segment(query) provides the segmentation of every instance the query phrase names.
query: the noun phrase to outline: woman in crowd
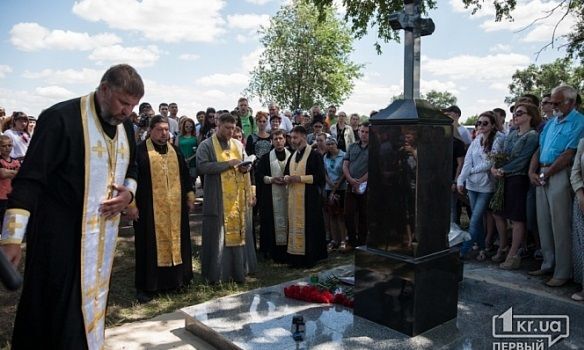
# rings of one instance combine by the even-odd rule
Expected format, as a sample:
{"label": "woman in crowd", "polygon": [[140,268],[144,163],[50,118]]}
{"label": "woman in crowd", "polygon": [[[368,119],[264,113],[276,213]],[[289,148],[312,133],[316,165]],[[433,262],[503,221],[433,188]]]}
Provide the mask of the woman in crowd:
{"label": "woman in crowd", "polygon": [[266,112],[260,111],[256,113],[255,120],[257,127],[257,132],[248,136],[246,144],[246,153],[249,155],[256,155],[258,161],[263,155],[268,153],[271,149],[271,141],[270,134],[266,131],[268,123],[268,116]]}
{"label": "woman in crowd", "polygon": [[24,157],[28,148],[30,137],[28,130],[28,116],[23,112],[13,112],[11,120],[11,128],[5,131],[4,134],[10,137],[12,140],[13,147],[10,155],[13,159],[17,159],[21,161]]}
{"label": "woman in crowd", "polygon": [[347,186],[342,168],[345,153],[337,147],[337,143],[336,139],[331,137],[326,140],[326,144],[327,152],[323,158],[325,169],[326,178],[325,193],[325,220],[328,224],[331,240],[328,246],[329,250],[333,250],[345,246],[346,228],[343,216],[345,191]]}
{"label": "woman in crowd", "polygon": [[466,257],[471,249],[473,244],[476,243],[480,249],[476,259],[482,261],[486,259],[483,222],[483,218],[495,189],[494,181],[490,174],[492,162],[488,154],[500,152],[503,140],[497,133],[495,115],[491,110],[481,113],[477,121],[478,131],[477,137],[472,142],[467,151],[461,173],[458,178],[457,183],[457,188],[459,193],[463,194],[465,189],[468,191],[472,212],[469,229],[471,236],[471,240],[464,242],[460,252],[462,257]]}
{"label": "woman in crowd", "polygon": [[188,118],[181,119],[179,130],[179,134],[175,141],[175,145],[179,148],[182,154],[189,169],[189,173],[193,184],[193,188],[194,188],[197,175],[196,172],[196,161],[195,159],[196,155],[197,139],[195,129],[195,123],[192,119]]}
{"label": "woman in crowd", "polygon": [[314,144],[316,140],[316,137],[318,134],[323,132],[324,124],[322,121],[317,120],[312,123],[313,132],[307,135],[307,143],[310,145],[313,145],[313,147],[316,147],[312,144]]}
{"label": "woman in crowd", "polygon": [[[360,140],[358,131],[359,129],[360,120],[360,116],[356,113],[352,113],[354,114],[351,114],[349,123],[354,135],[355,141],[355,142],[359,142]],[[348,145],[347,148],[348,150]]]}
{"label": "woman in crowd", "polygon": [[338,148],[344,152],[348,149],[351,144],[355,142],[355,138],[354,133],[352,127],[346,124],[347,117],[345,112],[342,111],[338,113],[337,119],[337,123],[331,126],[330,131],[332,137],[336,139]]}
{"label": "woman in crowd", "polygon": [[203,142],[205,139],[213,135],[216,126],[215,117],[215,113],[216,115],[214,108],[209,107],[207,110],[203,124],[200,129],[199,135],[198,138],[199,143]]}
{"label": "woman in crowd", "polygon": [[572,224],[572,247],[573,269],[573,277],[574,281],[583,285],[582,291],[572,294],[571,299],[578,301],[584,301],[584,139],[580,139],[571,173],[570,181],[575,194],[573,209]]}
{"label": "woman in crowd", "polygon": [[510,132],[504,142],[503,151],[508,158],[502,167],[490,169],[493,175],[500,178],[504,178],[504,208],[502,216],[512,222],[512,243],[506,258],[499,266],[504,269],[516,269],[520,268],[521,258],[518,251],[524,240],[526,232],[526,222],[527,194],[530,184],[527,174],[531,157],[538,147],[539,141],[538,135],[535,129],[541,120],[540,114],[537,106],[527,103],[520,103],[515,106],[513,117],[516,128]]}

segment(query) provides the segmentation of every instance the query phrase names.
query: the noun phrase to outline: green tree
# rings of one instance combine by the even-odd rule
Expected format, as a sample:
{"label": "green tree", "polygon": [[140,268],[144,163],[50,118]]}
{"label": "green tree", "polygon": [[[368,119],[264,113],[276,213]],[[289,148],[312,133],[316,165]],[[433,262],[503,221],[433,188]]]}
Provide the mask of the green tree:
{"label": "green tree", "polygon": [[428,101],[437,108],[441,109],[446,108],[457,103],[457,98],[451,93],[447,91],[442,91],[444,92],[434,90],[430,90],[427,94],[425,94],[422,98]]}
{"label": "green tree", "polygon": [[518,70],[513,74],[511,83],[509,87],[510,96],[505,97],[505,102],[510,104],[514,102],[517,98],[526,93],[530,93],[540,97],[546,93],[550,93],[552,89],[562,83],[570,85],[581,91],[584,89],[584,67],[573,65],[570,59],[566,58],[562,58],[548,64],[537,65],[533,64],[522,70]]}
{"label": "green tree", "polygon": [[250,82],[245,92],[251,96],[257,96],[262,103],[273,101],[290,108],[309,108],[315,104],[324,105],[334,104],[339,105],[350,95],[354,86],[353,81],[361,76],[363,65],[352,62],[349,55],[352,51],[353,38],[348,27],[335,16],[335,10],[330,6],[324,8],[320,16],[315,6],[304,0],[295,0],[290,4],[282,7],[271,20],[269,26],[260,28],[260,41],[265,48],[256,67],[252,70]]}
{"label": "green tree", "polygon": [[475,125],[477,121],[479,116],[478,115],[474,115],[469,117],[463,122],[462,121],[462,125],[470,126],[474,126]]}
{"label": "green tree", "polygon": [[[346,9],[345,20],[351,23],[351,28],[356,38],[362,38],[370,28],[377,28],[378,41],[374,44],[378,53],[381,53],[381,42],[386,43],[393,41],[399,41],[399,34],[391,28],[388,14],[403,10],[403,0],[343,0],[342,2]],[[584,0],[561,0],[552,11],[563,14],[560,21],[564,20],[568,14],[573,14],[577,21],[570,34],[565,36],[567,53],[572,58],[579,57],[584,63]],[[495,10],[495,21],[513,20],[512,16],[518,0],[461,0],[465,7],[472,9],[473,15],[481,8],[485,2],[491,2]],[[427,10],[437,8],[437,0],[420,0],[420,6],[423,13],[427,13]],[[325,8],[331,5],[334,0],[309,0],[320,8]],[[550,45],[555,42],[554,32],[550,32]],[[552,13],[542,13],[541,19],[549,17]]]}

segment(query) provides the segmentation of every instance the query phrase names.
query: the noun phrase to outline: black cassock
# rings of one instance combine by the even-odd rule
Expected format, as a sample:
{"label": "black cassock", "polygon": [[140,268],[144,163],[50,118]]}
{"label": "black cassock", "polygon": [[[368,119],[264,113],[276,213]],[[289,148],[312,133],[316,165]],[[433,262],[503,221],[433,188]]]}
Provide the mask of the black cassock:
{"label": "black cassock", "polygon": [[[274,223],[274,216],[272,192],[272,186],[278,185],[266,184],[263,181],[264,176],[272,177],[270,163],[270,152],[262,156],[258,164],[257,170],[257,179],[256,186],[261,186],[260,197],[258,201],[260,216],[260,252],[267,256],[272,258],[275,262],[284,263],[287,261],[287,245],[276,245]],[[285,159],[285,151],[280,152],[276,152],[276,156],[281,160]]]}
{"label": "black cassock", "polygon": [[[288,254],[287,260],[290,265],[300,267],[310,267],[315,265],[319,260],[327,258],[326,236],[325,231],[321,194],[326,181],[324,165],[322,156],[308,145],[297,157],[301,158],[303,152],[311,152],[306,162],[306,168],[305,175],[313,175],[313,184],[305,184],[304,202],[305,204],[305,255],[298,255]],[[290,174],[290,163],[295,161],[297,153],[293,153],[288,160],[285,171],[286,176]],[[293,220],[289,216],[288,220]]]}
{"label": "black cassock", "polygon": [[[166,290],[173,290],[189,284],[193,277],[192,268],[192,254],[188,213],[187,194],[194,191],[186,164],[179,150],[171,144],[177,155],[180,170],[181,194],[182,200],[180,248],[182,264],[166,267],[157,267],[157,251],[153,205],[151,172],[146,142],[143,142],[136,147],[136,160],[138,172],[138,187],[136,193],[136,202],[139,212],[139,220],[134,222],[136,263],[135,284],[137,290],[152,292]],[[164,154],[167,146],[160,146],[153,143],[157,152]]]}
{"label": "black cassock", "polygon": [[[85,143],[80,108],[80,99],[76,98],[50,107],[39,116],[34,136],[31,140],[24,162],[18,174],[12,181],[13,190],[9,197],[8,208],[23,208],[31,213],[26,232],[26,260],[23,287],[15,322],[11,349],[87,349],[87,344],[81,305],[81,236],[85,186]],[[124,123],[129,142],[130,160],[134,157],[134,137],[132,123]],[[113,138],[117,128],[100,120],[104,132]],[[126,177],[136,178],[135,170],[130,162]],[[99,114],[99,107],[96,100],[96,108]]]}

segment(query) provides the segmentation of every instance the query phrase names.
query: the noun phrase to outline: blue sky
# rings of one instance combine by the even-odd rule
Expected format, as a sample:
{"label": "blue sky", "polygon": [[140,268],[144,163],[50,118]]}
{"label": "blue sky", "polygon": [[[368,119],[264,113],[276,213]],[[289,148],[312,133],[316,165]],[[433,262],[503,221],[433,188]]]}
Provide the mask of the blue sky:
{"label": "blue sky", "polygon": [[[178,102],[180,115],[194,116],[196,112],[210,106],[231,110],[248,82],[249,74],[262,51],[256,32],[260,25],[269,25],[269,19],[287,1],[269,0],[246,0],[234,1],[212,0],[82,0],[73,1],[1,0],[0,11],[3,15],[0,26],[0,103],[7,111],[22,110],[32,115],[38,115],[42,109],[62,100],[86,94],[96,87],[102,74],[110,65],[125,62],[134,65],[145,80],[146,93],[143,100],[156,105],[161,102]],[[519,0],[514,22],[495,23],[488,7],[473,16],[463,8],[461,0],[439,1],[439,8],[428,13],[436,25],[436,33],[422,39],[421,92],[432,90],[449,91],[457,95],[463,118],[496,107],[506,107],[503,102],[512,73],[533,63],[541,64],[551,62],[565,53],[554,48],[543,52],[536,61],[535,53],[549,41],[558,13],[520,32],[533,20],[543,16],[558,1],[532,0]],[[395,43],[384,44],[382,55],[377,55],[373,46],[376,34],[373,30],[368,36],[354,43],[353,61],[365,64],[364,76],[356,82],[354,92],[339,109],[351,113],[368,114],[370,110],[383,108],[403,90],[403,45]],[[566,34],[575,19],[569,17],[558,29],[557,34]],[[252,99],[251,104],[255,110],[267,109]]]}

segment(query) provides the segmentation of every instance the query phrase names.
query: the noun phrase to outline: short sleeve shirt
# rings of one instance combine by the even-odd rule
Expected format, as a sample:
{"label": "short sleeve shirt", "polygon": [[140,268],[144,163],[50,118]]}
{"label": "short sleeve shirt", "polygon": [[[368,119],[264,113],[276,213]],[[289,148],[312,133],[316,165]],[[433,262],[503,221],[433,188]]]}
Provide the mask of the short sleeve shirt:
{"label": "short sleeve shirt", "polygon": [[559,121],[557,117],[551,119],[546,123],[544,128],[540,135],[539,143],[540,147],[540,163],[546,164],[550,164],[554,162],[560,154],[569,149],[577,149],[578,142],[584,135],[584,116],[574,108],[563,120]]}
{"label": "short sleeve shirt", "polygon": [[354,178],[359,178],[368,172],[368,145],[364,147],[361,146],[361,142],[357,143],[351,144],[347,152],[346,152],[344,160],[349,161],[349,174]]}

